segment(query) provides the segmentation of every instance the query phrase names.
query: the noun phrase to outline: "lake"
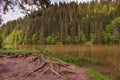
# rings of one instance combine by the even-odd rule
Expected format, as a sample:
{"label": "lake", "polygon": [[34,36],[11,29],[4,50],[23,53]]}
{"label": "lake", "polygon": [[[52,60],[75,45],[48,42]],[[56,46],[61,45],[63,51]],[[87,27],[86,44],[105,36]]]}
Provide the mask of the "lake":
{"label": "lake", "polygon": [[13,46],[7,45],[4,47],[8,48],[23,49],[37,50],[42,49],[47,50],[52,53],[57,54],[62,54],[62,55],[66,54],[74,56],[83,56],[98,60],[102,63],[99,65],[94,65],[88,66],[95,70],[105,75],[112,77],[113,80],[120,80],[120,46],[114,46],[116,45],[111,46],[95,45],[97,46],[89,45],[84,46],[76,45],[27,45]]}

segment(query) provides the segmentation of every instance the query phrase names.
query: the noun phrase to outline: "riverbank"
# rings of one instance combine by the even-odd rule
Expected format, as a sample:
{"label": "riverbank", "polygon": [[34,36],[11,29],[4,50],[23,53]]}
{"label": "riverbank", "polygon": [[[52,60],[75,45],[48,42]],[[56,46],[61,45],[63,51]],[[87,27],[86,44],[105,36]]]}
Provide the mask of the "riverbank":
{"label": "riverbank", "polygon": [[[0,50],[1,55],[2,54],[6,53],[13,54],[17,55],[22,54],[22,55],[31,54],[31,53],[37,55],[41,55],[41,54],[48,57],[49,58],[56,58],[64,61],[69,63],[74,64],[77,66],[82,66],[89,65],[90,64],[95,65],[99,64],[99,61],[90,59],[91,58],[83,57],[84,56],[75,57],[67,55],[62,56],[64,55],[50,54],[50,53],[46,51],[39,50],[35,51],[37,50],[34,51],[30,50]],[[105,80],[111,80],[111,79],[100,74],[95,72],[95,71],[92,70],[91,72],[91,70],[87,68],[87,69],[84,68],[85,73],[89,75],[93,80],[102,80],[100,79]]]}

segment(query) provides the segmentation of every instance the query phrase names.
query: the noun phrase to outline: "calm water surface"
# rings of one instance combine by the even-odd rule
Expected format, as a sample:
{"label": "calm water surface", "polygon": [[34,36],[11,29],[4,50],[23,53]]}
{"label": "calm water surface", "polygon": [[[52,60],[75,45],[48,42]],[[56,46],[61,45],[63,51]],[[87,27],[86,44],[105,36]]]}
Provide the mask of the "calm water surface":
{"label": "calm water surface", "polygon": [[75,56],[82,56],[80,55],[84,56],[94,59],[98,60],[103,64],[91,66],[90,67],[99,72],[105,75],[107,75],[111,77],[112,77],[113,80],[120,80],[120,46],[93,46],[87,45],[87,46],[71,45],[32,45],[16,46],[18,47],[14,46],[12,46],[8,45],[10,46],[5,46],[6,48],[10,48],[25,49],[37,50],[40,49],[46,49],[53,53],[58,54],[67,54]]}

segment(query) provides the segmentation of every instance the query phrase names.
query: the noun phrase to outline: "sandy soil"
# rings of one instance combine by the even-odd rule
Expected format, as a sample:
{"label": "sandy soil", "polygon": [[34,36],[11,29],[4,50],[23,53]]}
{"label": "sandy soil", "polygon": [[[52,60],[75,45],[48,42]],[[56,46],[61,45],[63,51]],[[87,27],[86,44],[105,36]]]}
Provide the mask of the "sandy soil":
{"label": "sandy soil", "polygon": [[91,80],[93,79],[89,78],[84,69],[82,68],[77,67],[71,64],[66,63],[56,59],[51,59],[44,57],[41,55],[37,56],[39,55],[25,54],[27,55],[16,54],[18,55],[12,54],[1,54],[0,57],[0,80]]}

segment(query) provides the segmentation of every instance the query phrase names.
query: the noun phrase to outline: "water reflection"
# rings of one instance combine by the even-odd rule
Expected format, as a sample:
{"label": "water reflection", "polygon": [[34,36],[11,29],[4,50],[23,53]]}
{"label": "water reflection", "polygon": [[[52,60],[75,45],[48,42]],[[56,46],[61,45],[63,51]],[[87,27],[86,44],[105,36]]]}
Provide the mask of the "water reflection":
{"label": "water reflection", "polygon": [[88,57],[94,59],[100,60],[102,63],[101,65],[91,66],[90,67],[97,71],[98,71],[103,74],[106,75],[108,75],[112,77],[113,79],[114,80],[120,80],[120,61],[119,63],[120,59],[119,60],[120,56],[120,46],[97,46],[89,45],[91,46],[86,45],[88,46],[71,45],[21,45],[17,46],[7,45],[4,47],[8,48],[21,49],[28,49],[33,50],[44,49],[42,50],[46,49],[50,51],[51,53],[60,54],[66,54],[74,56],[78,56],[80,55]]}

